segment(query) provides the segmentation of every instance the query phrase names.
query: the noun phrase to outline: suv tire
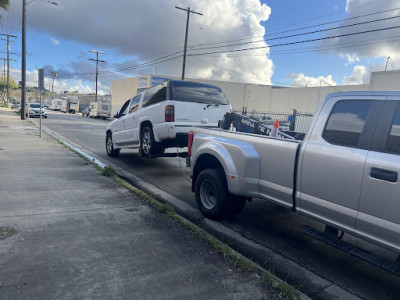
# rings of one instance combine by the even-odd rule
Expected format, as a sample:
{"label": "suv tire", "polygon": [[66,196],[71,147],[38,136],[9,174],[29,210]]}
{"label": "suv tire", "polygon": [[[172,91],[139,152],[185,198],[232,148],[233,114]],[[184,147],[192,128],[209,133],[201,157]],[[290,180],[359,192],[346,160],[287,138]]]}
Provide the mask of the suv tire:
{"label": "suv tire", "polygon": [[148,157],[152,155],[150,154],[158,154],[162,152],[161,150],[161,146],[159,143],[155,142],[154,135],[151,127],[149,126],[144,126],[141,131],[141,136],[140,141],[141,139],[140,149],[143,156]]}
{"label": "suv tire", "polygon": [[112,134],[110,133],[108,133],[106,137],[106,151],[108,156],[113,157],[118,157],[119,153],[120,153],[120,149],[114,149],[112,139]]}

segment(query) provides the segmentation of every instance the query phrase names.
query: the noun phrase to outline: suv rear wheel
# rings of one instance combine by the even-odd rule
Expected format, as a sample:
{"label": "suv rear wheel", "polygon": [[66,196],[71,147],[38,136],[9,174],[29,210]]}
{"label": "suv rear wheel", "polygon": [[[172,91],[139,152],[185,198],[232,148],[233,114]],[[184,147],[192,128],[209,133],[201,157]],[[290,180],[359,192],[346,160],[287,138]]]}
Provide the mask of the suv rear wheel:
{"label": "suv rear wheel", "polygon": [[146,126],[142,128],[141,133],[141,153],[145,156],[149,156],[152,154],[157,154],[162,152],[161,146],[159,143],[155,142],[154,135],[151,127],[150,126]]}

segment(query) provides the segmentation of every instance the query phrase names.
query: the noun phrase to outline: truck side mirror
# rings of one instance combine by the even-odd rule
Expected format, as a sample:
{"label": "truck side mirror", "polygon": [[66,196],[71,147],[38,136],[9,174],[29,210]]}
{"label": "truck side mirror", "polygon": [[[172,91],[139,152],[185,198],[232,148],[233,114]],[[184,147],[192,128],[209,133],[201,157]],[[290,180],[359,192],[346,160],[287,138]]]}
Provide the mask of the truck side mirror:
{"label": "truck side mirror", "polygon": [[117,111],[114,115],[114,118],[118,119],[119,117],[119,113]]}

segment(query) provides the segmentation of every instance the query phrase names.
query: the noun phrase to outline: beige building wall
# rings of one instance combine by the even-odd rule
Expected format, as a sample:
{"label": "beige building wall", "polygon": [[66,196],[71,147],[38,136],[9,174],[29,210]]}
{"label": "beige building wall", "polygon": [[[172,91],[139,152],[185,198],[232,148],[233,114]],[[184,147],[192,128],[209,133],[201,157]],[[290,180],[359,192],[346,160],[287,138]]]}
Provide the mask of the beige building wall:
{"label": "beige building wall", "polygon": [[285,112],[289,112],[295,109],[302,112],[314,113],[316,110],[320,102],[327,94],[337,92],[366,90],[367,90],[369,85],[347,85],[345,86],[328,86],[316,87],[294,88],[273,88],[271,98],[272,100],[267,109],[268,111]]}
{"label": "beige building wall", "polygon": [[383,90],[396,91],[400,90],[400,71],[384,71],[382,72],[373,72],[371,73],[369,89],[374,90]]}

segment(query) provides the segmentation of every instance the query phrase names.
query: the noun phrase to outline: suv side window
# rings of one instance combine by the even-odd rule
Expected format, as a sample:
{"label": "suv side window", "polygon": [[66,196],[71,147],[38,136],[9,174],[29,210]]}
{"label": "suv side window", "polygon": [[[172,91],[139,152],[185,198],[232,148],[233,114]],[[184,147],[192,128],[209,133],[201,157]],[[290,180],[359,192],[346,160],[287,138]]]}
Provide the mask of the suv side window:
{"label": "suv side window", "polygon": [[400,154],[400,104],[398,104],[396,112],[394,118],[392,122],[390,133],[385,147],[385,151],[390,152],[388,153]]}
{"label": "suv side window", "polygon": [[141,94],[140,94],[136,96],[132,99],[131,105],[130,103],[129,113],[131,113],[138,110],[138,108],[140,100]]}
{"label": "suv side window", "polygon": [[130,99],[126,101],[122,107],[119,114],[119,117],[121,117],[127,114],[128,112],[129,104],[131,100],[132,99]]}
{"label": "suv side window", "polygon": [[373,102],[368,100],[363,101],[355,100],[348,100],[344,101],[338,101],[334,106],[329,117],[322,136],[328,142],[333,144],[351,147],[358,147],[359,141],[364,128],[365,123]]}
{"label": "suv side window", "polygon": [[160,102],[166,100],[167,96],[167,89],[166,84],[161,84],[158,86],[150,89],[145,92],[144,98],[143,100],[142,107],[146,107]]}

